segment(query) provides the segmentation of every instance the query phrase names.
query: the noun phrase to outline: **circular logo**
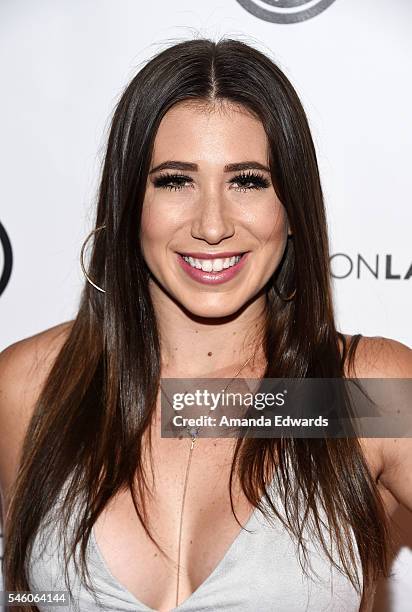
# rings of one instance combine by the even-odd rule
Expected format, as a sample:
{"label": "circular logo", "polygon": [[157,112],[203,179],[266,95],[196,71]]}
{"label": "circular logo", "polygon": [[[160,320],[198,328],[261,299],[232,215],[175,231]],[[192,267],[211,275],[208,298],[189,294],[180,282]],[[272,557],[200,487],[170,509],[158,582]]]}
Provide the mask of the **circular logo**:
{"label": "circular logo", "polygon": [[237,0],[238,3],[250,13],[263,20],[281,24],[286,24],[295,23],[307,20],[316,16],[322,12],[332,4],[336,0]]}
{"label": "circular logo", "polygon": [[9,281],[11,274],[13,258],[12,251],[11,243],[7,233],[4,227],[0,221],[0,242],[2,249],[3,261],[0,260],[0,296],[4,291]]}

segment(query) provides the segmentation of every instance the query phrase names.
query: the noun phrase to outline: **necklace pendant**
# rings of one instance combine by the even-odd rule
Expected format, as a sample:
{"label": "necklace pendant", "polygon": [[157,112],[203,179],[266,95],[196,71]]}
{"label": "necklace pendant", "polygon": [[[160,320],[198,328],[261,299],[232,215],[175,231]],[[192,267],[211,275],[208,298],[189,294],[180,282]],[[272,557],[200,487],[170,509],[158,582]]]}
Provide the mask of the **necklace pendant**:
{"label": "necklace pendant", "polygon": [[188,425],[187,430],[189,434],[192,438],[196,438],[198,436],[199,432],[199,427],[189,427]]}

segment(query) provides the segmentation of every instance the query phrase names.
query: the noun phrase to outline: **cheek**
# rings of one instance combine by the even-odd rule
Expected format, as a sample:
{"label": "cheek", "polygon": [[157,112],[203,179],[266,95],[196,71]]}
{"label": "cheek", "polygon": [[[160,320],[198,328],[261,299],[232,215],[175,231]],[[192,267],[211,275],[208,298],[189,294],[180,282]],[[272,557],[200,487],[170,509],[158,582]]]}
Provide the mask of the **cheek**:
{"label": "cheek", "polygon": [[157,205],[156,201],[144,203],[142,211],[140,231],[140,244],[143,255],[149,267],[158,267],[166,255],[168,246],[175,236],[178,230],[178,224],[175,217],[170,214],[165,214],[164,207]]}
{"label": "cheek", "polygon": [[255,232],[263,248],[266,248],[271,251],[282,251],[287,238],[288,227],[286,211],[280,203],[276,206],[266,206],[260,215],[255,218]]}
{"label": "cheek", "polygon": [[154,259],[162,239],[162,235],[164,231],[164,224],[160,222],[159,214],[157,214],[155,208],[146,204],[143,207],[141,220],[140,235],[140,242],[143,255],[148,264]]}
{"label": "cheek", "polygon": [[141,243],[146,248],[150,248],[151,244],[158,243],[161,239],[163,232],[164,234],[165,221],[161,214],[160,208],[156,204],[153,198],[146,198],[143,204],[141,220],[140,237]]}

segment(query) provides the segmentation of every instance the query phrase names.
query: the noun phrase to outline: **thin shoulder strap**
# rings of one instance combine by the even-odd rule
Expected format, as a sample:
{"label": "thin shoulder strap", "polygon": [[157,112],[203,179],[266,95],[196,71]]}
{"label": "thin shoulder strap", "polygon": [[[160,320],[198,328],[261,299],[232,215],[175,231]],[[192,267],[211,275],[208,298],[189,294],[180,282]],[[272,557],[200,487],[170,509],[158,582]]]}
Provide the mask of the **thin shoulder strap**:
{"label": "thin shoulder strap", "polygon": [[353,335],[350,340],[347,353],[345,360],[345,362],[347,358],[348,368],[348,372],[350,371],[351,367],[353,368],[356,350],[362,337],[362,334],[358,333],[358,334]]}

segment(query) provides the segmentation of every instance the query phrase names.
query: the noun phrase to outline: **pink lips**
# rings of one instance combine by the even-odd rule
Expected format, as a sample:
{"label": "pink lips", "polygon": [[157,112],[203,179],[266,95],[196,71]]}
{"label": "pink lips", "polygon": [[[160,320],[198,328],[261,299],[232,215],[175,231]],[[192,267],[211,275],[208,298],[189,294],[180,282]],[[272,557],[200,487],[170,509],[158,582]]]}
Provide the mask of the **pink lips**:
{"label": "pink lips", "polygon": [[[218,272],[217,271],[207,272],[197,268],[192,267],[189,263],[184,260],[182,254],[177,254],[179,263],[183,270],[193,279],[204,284],[211,284],[213,285],[223,283],[228,281],[235,277],[241,270],[244,266],[250,252],[245,252],[241,257],[238,263],[233,266]],[[200,259],[223,258],[236,255],[236,253],[227,254],[226,252],[221,254],[207,255],[203,253],[202,257],[197,257]],[[195,253],[190,253],[190,256],[197,258]]]}

